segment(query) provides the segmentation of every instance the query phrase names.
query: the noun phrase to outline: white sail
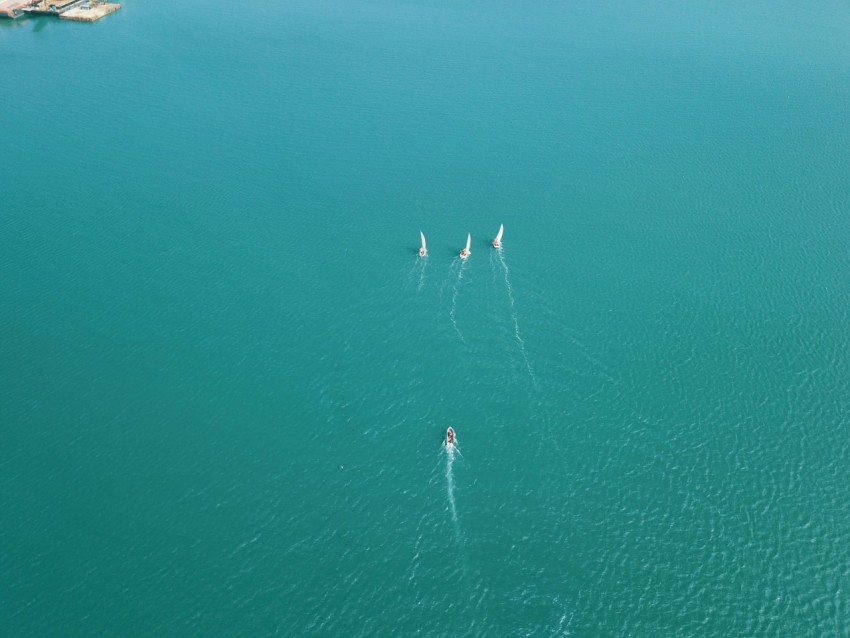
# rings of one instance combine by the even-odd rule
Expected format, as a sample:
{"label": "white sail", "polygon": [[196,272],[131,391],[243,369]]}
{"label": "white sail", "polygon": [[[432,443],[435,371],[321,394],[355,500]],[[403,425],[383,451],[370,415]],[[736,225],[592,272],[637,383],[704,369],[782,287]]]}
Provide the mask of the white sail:
{"label": "white sail", "polygon": [[503,224],[500,224],[500,227],[497,235],[495,239],[495,243],[500,243],[503,235],[503,231],[504,229]]}
{"label": "white sail", "polygon": [[423,233],[420,230],[421,244],[421,248],[422,252],[427,250],[426,245],[426,241]]}
{"label": "white sail", "polygon": [[467,251],[465,252],[470,252],[471,244],[471,234],[468,234],[468,236],[465,249]]}

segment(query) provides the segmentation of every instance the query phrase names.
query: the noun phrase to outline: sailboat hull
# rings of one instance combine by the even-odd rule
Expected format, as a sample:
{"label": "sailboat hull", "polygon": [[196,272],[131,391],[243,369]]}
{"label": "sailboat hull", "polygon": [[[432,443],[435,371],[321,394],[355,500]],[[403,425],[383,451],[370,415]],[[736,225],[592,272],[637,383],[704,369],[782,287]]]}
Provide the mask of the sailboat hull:
{"label": "sailboat hull", "polygon": [[460,251],[459,256],[462,260],[466,260],[471,253],[471,237],[469,234],[468,236],[465,248]]}

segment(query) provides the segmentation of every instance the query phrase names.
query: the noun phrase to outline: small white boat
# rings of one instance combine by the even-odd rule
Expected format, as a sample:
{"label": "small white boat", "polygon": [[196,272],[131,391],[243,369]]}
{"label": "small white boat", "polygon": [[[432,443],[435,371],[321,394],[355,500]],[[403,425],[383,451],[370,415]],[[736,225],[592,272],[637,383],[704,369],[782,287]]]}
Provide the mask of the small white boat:
{"label": "small white boat", "polygon": [[427,256],[427,252],[426,241],[423,233],[420,231],[421,242],[421,246],[419,250],[419,256],[421,257],[425,257]]}
{"label": "small white boat", "polygon": [[502,244],[501,242],[502,238],[504,229],[503,224],[501,224],[497,235],[493,241],[493,247],[497,249],[502,249]]}
{"label": "small white boat", "polygon": [[462,260],[466,260],[471,253],[471,236],[472,235],[468,234],[467,240],[465,248],[460,251],[459,256]]}
{"label": "small white boat", "polygon": [[455,433],[452,427],[448,427],[446,434],[446,438],[445,445],[448,450],[453,450],[455,443]]}

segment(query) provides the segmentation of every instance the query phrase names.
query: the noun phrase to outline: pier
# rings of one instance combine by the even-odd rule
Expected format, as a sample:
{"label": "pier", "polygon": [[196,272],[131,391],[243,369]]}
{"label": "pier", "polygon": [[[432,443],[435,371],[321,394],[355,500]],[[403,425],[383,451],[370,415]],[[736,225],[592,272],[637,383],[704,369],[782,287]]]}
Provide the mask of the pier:
{"label": "pier", "polygon": [[0,17],[15,19],[26,15],[38,15],[57,16],[61,19],[85,22],[93,22],[120,9],[122,5],[101,0],[0,0]]}
{"label": "pier", "polygon": [[24,13],[35,15],[59,15],[82,0],[37,0],[29,3],[27,7],[23,9]]}
{"label": "pier", "polygon": [[31,4],[31,0],[0,0],[0,17],[14,19],[23,16],[23,9]]}
{"label": "pier", "polygon": [[120,9],[121,4],[104,2],[100,3],[92,2],[84,2],[67,10],[60,15],[60,19],[73,21],[88,22],[94,22]]}

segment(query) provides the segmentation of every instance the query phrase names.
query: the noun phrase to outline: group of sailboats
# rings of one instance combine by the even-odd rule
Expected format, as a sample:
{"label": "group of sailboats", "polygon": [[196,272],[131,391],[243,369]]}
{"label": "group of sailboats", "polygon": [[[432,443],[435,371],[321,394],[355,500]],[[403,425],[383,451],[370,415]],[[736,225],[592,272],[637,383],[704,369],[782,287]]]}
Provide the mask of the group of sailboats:
{"label": "group of sailboats", "polygon": [[[466,244],[464,248],[460,252],[458,257],[462,260],[467,260],[471,253],[471,234],[468,233]],[[493,239],[492,244],[495,249],[502,249],[502,239],[504,228],[503,224],[500,224],[500,227],[496,237]],[[427,257],[427,251],[426,240],[423,232],[420,230],[421,245],[419,252],[419,257]]]}
{"label": "group of sailboats", "polygon": [[[456,445],[456,437],[454,429],[448,426],[444,443],[446,448],[452,454]],[[471,234],[468,233],[465,247],[459,253],[459,258],[464,261],[468,259],[471,253]],[[500,224],[498,232],[491,245],[498,250],[502,250],[502,240],[504,229],[503,224]],[[419,251],[419,257],[426,258],[428,254],[426,241],[423,231],[420,232],[421,245]]]}

